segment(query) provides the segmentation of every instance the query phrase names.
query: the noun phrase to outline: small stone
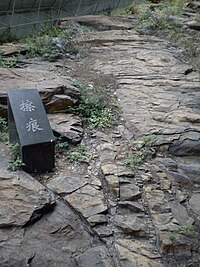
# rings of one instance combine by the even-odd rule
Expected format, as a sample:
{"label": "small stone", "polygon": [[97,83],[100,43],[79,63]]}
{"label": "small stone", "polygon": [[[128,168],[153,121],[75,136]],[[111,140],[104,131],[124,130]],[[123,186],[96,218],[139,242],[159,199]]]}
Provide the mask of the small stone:
{"label": "small stone", "polygon": [[129,209],[134,212],[136,213],[141,212],[145,211],[144,210],[143,205],[141,203],[137,202],[133,201],[135,202],[127,201],[123,201],[125,202],[118,202],[118,204],[120,207]]}
{"label": "small stone", "polygon": [[165,196],[162,190],[152,190],[152,188],[151,187],[147,187],[151,190],[148,191],[146,187],[145,191],[149,205],[150,208],[152,213],[167,213],[171,211],[171,209],[168,202],[165,198]]}
{"label": "small stone", "polygon": [[113,174],[113,175],[117,174],[117,166],[114,164],[105,164],[104,166],[103,164],[101,168],[104,175],[109,175]]}
{"label": "small stone", "polygon": [[144,267],[164,267],[164,265],[157,259],[149,259],[148,257],[144,256],[139,253],[134,252],[130,251],[128,247],[120,246],[122,245],[117,245],[117,249],[119,253],[120,260],[121,266],[128,267],[133,267],[137,266]]}
{"label": "small stone", "polygon": [[176,192],[176,196],[177,200],[181,203],[185,201],[186,201],[187,197],[185,196],[181,190],[177,190]]}
{"label": "small stone", "polygon": [[103,224],[108,222],[108,220],[107,216],[101,214],[97,214],[92,216],[88,218],[87,217],[87,221],[92,225]]}
{"label": "small stone", "polygon": [[141,193],[138,186],[137,186],[133,184],[123,184],[121,185],[120,186],[120,199],[121,201],[125,201],[128,200],[128,201],[137,200],[141,198]]}
{"label": "small stone", "polygon": [[200,31],[200,23],[196,21],[191,21],[187,23],[188,28],[193,29],[199,31]]}
{"label": "small stone", "polygon": [[113,233],[112,229],[111,229],[106,225],[98,225],[93,227],[93,231],[96,232],[97,235],[102,238],[105,237],[111,236]]}
{"label": "small stone", "polygon": [[109,192],[113,194],[115,195],[113,196],[119,197],[119,181],[118,176],[114,175],[107,175],[106,174],[105,179],[107,183]]}
{"label": "small stone", "polygon": [[146,230],[146,226],[144,218],[140,218],[136,215],[134,214],[132,215],[128,214],[127,216],[121,215],[116,215],[115,220],[115,224],[122,229],[124,233],[133,234],[134,236],[138,236],[143,237],[147,235]]}

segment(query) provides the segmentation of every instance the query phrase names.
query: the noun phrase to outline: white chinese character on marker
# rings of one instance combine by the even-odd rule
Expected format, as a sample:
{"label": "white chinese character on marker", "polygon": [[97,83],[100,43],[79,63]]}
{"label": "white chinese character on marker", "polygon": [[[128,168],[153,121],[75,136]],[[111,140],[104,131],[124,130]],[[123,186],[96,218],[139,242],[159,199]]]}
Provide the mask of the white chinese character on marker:
{"label": "white chinese character on marker", "polygon": [[28,132],[33,131],[31,132],[42,131],[43,129],[42,127],[41,129],[36,119],[30,118],[30,120],[27,124],[26,122],[26,128]]}
{"label": "white chinese character on marker", "polygon": [[33,105],[33,102],[27,99],[25,102],[22,100],[22,104],[20,106],[20,110],[27,112],[31,112],[35,110],[36,106]]}

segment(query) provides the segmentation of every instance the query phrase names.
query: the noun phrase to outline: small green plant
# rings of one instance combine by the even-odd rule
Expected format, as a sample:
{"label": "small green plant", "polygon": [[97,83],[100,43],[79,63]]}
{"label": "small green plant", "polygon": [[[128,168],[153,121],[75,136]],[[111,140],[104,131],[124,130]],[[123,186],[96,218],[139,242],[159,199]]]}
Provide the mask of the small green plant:
{"label": "small green plant", "polygon": [[135,154],[129,154],[126,158],[124,162],[125,166],[130,168],[134,168],[140,164],[144,159],[144,155],[141,153],[136,152]]}
{"label": "small green plant", "polygon": [[70,112],[80,115],[90,128],[105,128],[110,127],[116,124],[117,122],[117,118],[111,108],[107,106],[106,99],[104,98],[106,98],[104,94],[100,88],[91,88],[85,85],[79,84],[78,85],[79,87],[81,92],[81,96],[78,105],[68,110]]}
{"label": "small green plant", "polygon": [[195,16],[195,20],[198,22],[200,22],[200,14],[198,14]]}
{"label": "small green plant", "polygon": [[85,145],[81,144],[80,144],[73,150],[68,152],[70,153],[68,154],[67,159],[70,161],[68,162],[74,163],[78,163],[85,162],[87,158],[86,152],[86,148]]}
{"label": "small green plant", "polygon": [[5,68],[17,68],[21,66],[19,65],[16,58],[14,58],[11,60],[5,60],[0,57],[0,67]]}
{"label": "small green plant", "polygon": [[68,150],[69,148],[69,143],[67,141],[63,141],[63,139],[64,138],[60,137],[58,139],[57,137],[56,144],[56,148],[58,152],[64,152]]}
{"label": "small green plant", "polygon": [[173,241],[175,241],[178,237],[179,234],[185,235],[189,237],[194,237],[197,233],[197,228],[191,223],[187,223],[186,225],[182,225],[179,229],[172,232],[171,231],[170,239]]}
{"label": "small green plant", "polygon": [[10,154],[10,158],[8,166],[8,169],[14,171],[21,169],[22,166],[24,166],[24,164],[21,159],[19,155],[19,144],[17,143],[13,144],[10,144],[9,146]]}
{"label": "small green plant", "polygon": [[191,195],[190,191],[187,189],[182,189],[182,192],[185,198],[189,199]]}
{"label": "small green plant", "polygon": [[193,237],[191,236],[193,236],[197,233],[197,229],[196,229],[195,225],[191,224],[193,223],[188,223],[188,224],[181,226],[180,230],[178,231],[181,233],[187,236]]}
{"label": "small green plant", "polygon": [[170,238],[173,243],[176,239],[177,239],[178,235],[177,231],[174,231],[170,233]]}
{"label": "small green plant", "polygon": [[152,158],[156,151],[155,150],[154,146],[156,139],[157,138],[153,135],[146,135],[140,140],[139,141],[140,145],[138,149],[132,153],[129,153],[125,159],[124,161],[124,165],[129,168],[134,168],[142,163],[143,161],[148,160],[151,158]]}
{"label": "small green plant", "polygon": [[27,57],[37,57],[39,56],[45,58],[49,60],[55,60],[63,57],[70,54],[71,55],[75,55],[78,53],[78,49],[76,45],[73,40],[73,39],[76,35],[81,34],[87,31],[89,31],[89,28],[75,24],[71,25],[68,29],[64,29],[64,30],[57,27],[52,26],[50,27],[45,27],[40,30],[39,33],[31,35],[22,42],[24,42],[29,45],[29,50],[27,54]]}
{"label": "small green plant", "polygon": [[7,122],[4,118],[0,117],[0,141],[5,142],[9,141],[8,140],[8,129]]}
{"label": "small green plant", "polygon": [[142,138],[145,145],[146,146],[150,146],[154,145],[156,140],[156,136],[154,135],[146,135]]}

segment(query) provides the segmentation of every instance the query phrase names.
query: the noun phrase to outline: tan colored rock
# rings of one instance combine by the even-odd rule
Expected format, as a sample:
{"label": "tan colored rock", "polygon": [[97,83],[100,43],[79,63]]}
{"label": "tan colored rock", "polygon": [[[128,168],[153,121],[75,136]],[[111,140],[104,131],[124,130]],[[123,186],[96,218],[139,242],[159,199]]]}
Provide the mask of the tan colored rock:
{"label": "tan colored rock", "polygon": [[0,227],[7,228],[14,226],[23,226],[32,222],[38,219],[46,212],[53,208],[55,201],[53,194],[51,193],[42,185],[36,180],[27,174],[22,172],[16,173],[11,173],[6,170],[1,170],[0,181]]}
{"label": "tan colored rock", "polygon": [[105,179],[107,183],[109,192],[113,194],[114,196],[119,197],[119,180],[118,176],[114,175],[107,175],[106,174]]}
{"label": "tan colored rock", "polygon": [[132,252],[134,252],[138,254],[140,254],[144,256],[149,258],[150,259],[154,259],[161,258],[161,256],[158,252],[156,246],[147,241],[143,239],[129,239],[121,238],[116,240],[116,243],[128,249]]}
{"label": "tan colored rock", "polygon": [[155,228],[160,231],[169,231],[167,232],[178,231],[180,228],[180,226],[178,222],[173,216],[171,213],[163,213],[159,214],[152,214],[152,218],[155,225]]}
{"label": "tan colored rock", "polygon": [[76,190],[82,187],[87,184],[87,180],[82,177],[78,176],[59,176],[48,180],[47,183],[47,187],[58,194],[67,194],[71,193]]}
{"label": "tan colored rock", "polygon": [[82,214],[86,218],[106,211],[107,210],[107,206],[105,202],[104,196],[102,191],[95,189],[93,186],[89,185],[85,185],[85,186],[81,188],[69,195],[65,197],[65,199],[74,209]]}
{"label": "tan colored rock", "polygon": [[115,220],[115,225],[122,229],[123,232],[127,234],[132,234],[132,235],[141,237],[148,236],[146,229],[146,222],[144,218],[141,218],[136,215],[138,214],[128,214],[126,215],[116,215]]}
{"label": "tan colored rock", "polygon": [[74,106],[74,104],[79,100],[77,99],[75,100],[70,97],[71,96],[63,95],[54,95],[49,103],[48,102],[45,106],[48,113],[64,112],[70,107]]}
{"label": "tan colored rock", "polygon": [[75,144],[80,142],[83,136],[83,133],[82,122],[79,116],[78,116],[71,114],[66,114],[60,113],[58,114],[48,114],[48,118],[52,129],[55,133],[55,135],[59,135],[64,139],[71,143],[75,143]]}
{"label": "tan colored rock", "polygon": [[126,201],[126,200],[128,201],[137,200],[141,198],[141,193],[138,186],[137,186],[133,184],[124,184],[120,185],[120,201]]}
{"label": "tan colored rock", "polygon": [[168,202],[165,198],[164,192],[161,190],[153,190],[149,187],[146,187],[145,190],[146,195],[149,206],[151,210],[151,213],[167,213],[171,211],[171,209]]}
{"label": "tan colored rock", "polygon": [[191,242],[186,236],[175,232],[158,232],[158,244],[160,252],[164,254],[170,255],[174,254],[186,256],[191,256],[192,243]]}
{"label": "tan colored rock", "polygon": [[101,168],[104,175],[113,175],[117,174],[118,169],[117,166],[118,165],[113,164],[109,163],[111,164],[106,164],[102,165],[102,166]]}
{"label": "tan colored rock", "polygon": [[132,252],[128,249],[120,245],[117,245],[117,249],[119,253],[120,258],[120,262],[123,267],[128,267],[132,266],[137,267],[164,267],[164,265],[157,259],[154,260],[147,257],[143,256],[140,254],[133,252]]}

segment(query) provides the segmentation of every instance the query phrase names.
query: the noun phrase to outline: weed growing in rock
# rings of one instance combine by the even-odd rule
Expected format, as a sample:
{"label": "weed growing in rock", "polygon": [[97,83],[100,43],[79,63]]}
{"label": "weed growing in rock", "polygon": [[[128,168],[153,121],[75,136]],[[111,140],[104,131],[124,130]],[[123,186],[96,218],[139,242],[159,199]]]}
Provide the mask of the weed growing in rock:
{"label": "weed growing in rock", "polygon": [[178,239],[178,235],[181,234],[189,237],[193,237],[197,234],[197,230],[196,226],[191,223],[187,223],[189,224],[183,225],[177,230],[172,232],[171,233],[170,238],[173,242],[174,241]]}
{"label": "weed growing in rock", "polygon": [[16,58],[14,56],[13,59],[9,60],[4,60],[0,55],[0,67],[5,68],[18,68],[20,67],[19,63],[18,63]]}
{"label": "weed growing in rock", "polygon": [[4,118],[0,117],[0,141],[5,142],[9,141],[8,140],[8,129],[7,122]]}
{"label": "weed growing in rock", "polygon": [[27,54],[27,57],[36,57],[40,56],[49,60],[55,60],[64,57],[72,55],[76,55],[78,53],[78,49],[76,45],[73,40],[75,36],[84,32],[89,31],[87,27],[82,26],[75,24],[64,30],[57,28],[59,27],[52,27],[48,29],[44,29],[40,31],[40,32],[25,39],[24,42],[28,44],[29,46],[29,50]]}
{"label": "weed growing in rock", "polygon": [[8,169],[14,171],[21,169],[22,166],[24,166],[24,164],[21,159],[19,155],[19,144],[17,143],[13,144],[10,144],[9,146],[10,154],[10,158],[8,166]]}
{"label": "weed growing in rock", "polygon": [[86,146],[82,144],[77,145],[73,150],[72,150],[68,152],[67,159],[70,161],[68,162],[74,163],[78,163],[85,162],[87,159],[86,150]]}
{"label": "weed growing in rock", "polygon": [[190,191],[187,189],[182,189],[182,192],[185,198],[189,199],[191,195]]}
{"label": "weed growing in rock", "polygon": [[80,84],[78,85],[81,91],[81,95],[80,100],[77,106],[74,107],[69,109],[69,112],[72,112],[81,116],[86,123],[87,123],[90,128],[105,128],[110,127],[116,124],[117,122],[117,118],[111,108],[106,105],[105,93],[103,93],[102,89],[98,88],[89,87],[85,85]]}
{"label": "weed growing in rock", "polygon": [[124,165],[129,168],[134,168],[139,165],[146,160],[148,160],[152,158],[155,154],[156,152],[154,146],[156,140],[155,136],[151,135],[147,135],[143,137],[143,139],[138,141],[140,145],[137,148],[137,141],[135,142],[136,146],[135,148],[134,146],[135,151],[127,155],[127,156],[124,161]]}
{"label": "weed growing in rock", "polygon": [[63,138],[62,137],[58,137],[56,140],[56,147],[55,145],[56,151],[57,153],[61,153],[65,152],[64,153],[68,151],[69,147],[69,143],[67,141],[63,141]]}
{"label": "weed growing in rock", "polygon": [[185,225],[184,225],[180,228],[179,232],[187,236],[193,237],[191,236],[193,236],[197,233],[197,229],[196,229],[195,225],[191,224],[193,223],[189,223]]}

